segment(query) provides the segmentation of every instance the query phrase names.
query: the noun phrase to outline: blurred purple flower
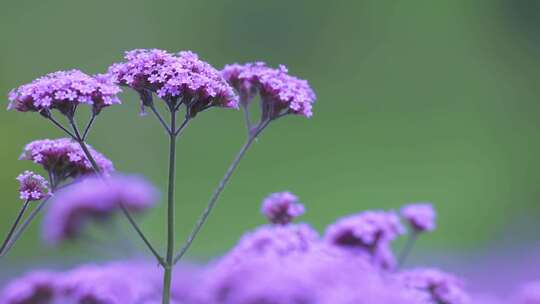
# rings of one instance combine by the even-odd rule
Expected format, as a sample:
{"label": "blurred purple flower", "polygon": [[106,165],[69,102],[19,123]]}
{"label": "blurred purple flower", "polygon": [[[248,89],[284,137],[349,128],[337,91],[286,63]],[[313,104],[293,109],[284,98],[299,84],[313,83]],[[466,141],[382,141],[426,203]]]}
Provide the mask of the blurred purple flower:
{"label": "blurred purple flower", "polygon": [[104,180],[95,176],[88,177],[57,192],[51,202],[49,208],[46,212],[43,227],[43,238],[52,245],[68,239],[72,239],[78,236],[85,223],[91,219],[101,220],[109,217],[120,210],[120,203],[131,211],[140,212],[155,205],[157,198],[157,190],[143,178],[136,176],[126,176],[116,175]]}
{"label": "blurred purple flower", "polygon": [[263,214],[271,223],[276,224],[284,225],[289,224],[292,220],[301,215],[305,212],[304,206],[298,202],[298,198],[290,192],[280,192],[278,193],[274,193],[270,195],[263,200],[261,211]]}
{"label": "blurred purple flower", "polygon": [[45,197],[48,193],[48,182],[41,176],[30,171],[25,171],[21,174],[16,177],[20,184],[19,190],[21,199],[27,201],[33,201],[40,200]]}
{"label": "blurred purple flower", "polygon": [[262,62],[255,62],[242,65],[236,64],[225,66],[221,73],[229,83],[234,86],[241,96],[241,102],[245,105],[251,102],[254,96],[255,88],[258,89],[262,103],[262,115],[263,119],[274,119],[284,114],[289,113],[310,117],[312,116],[312,105],[317,97],[307,81],[293,76],[289,75],[287,69],[284,65],[280,65],[278,69],[271,68]]}
{"label": "blurred purple flower", "polygon": [[114,64],[109,69],[109,74],[113,76],[118,83],[132,88],[141,94],[143,106],[148,106],[151,101],[151,96],[147,92],[153,92],[166,101],[182,97],[192,116],[198,112],[212,106],[218,106],[232,108],[238,108],[238,101],[234,91],[222,77],[218,71],[209,64],[199,59],[195,53],[188,51],[183,51],[176,54],[172,54],[162,50],[154,49],[136,49],[125,53],[125,62]]}
{"label": "blurred purple flower", "polygon": [[464,290],[464,285],[461,280],[454,276],[436,269],[428,268],[419,268],[402,272],[397,275],[398,281],[407,288],[418,292],[423,295],[426,303],[462,304],[470,303],[470,299],[468,295]]}
{"label": "blurred purple flower", "polygon": [[403,207],[401,211],[402,216],[409,224],[413,230],[417,232],[432,231],[435,229],[436,225],[435,221],[436,219],[436,213],[431,204],[429,203],[419,203],[415,204],[411,204]]}
{"label": "blurred purple flower", "polygon": [[533,281],[535,282],[530,282],[521,286],[512,300],[513,304],[540,304],[540,281]]}
{"label": "blurred purple flower", "polygon": [[56,290],[55,282],[59,275],[57,273],[49,271],[42,271],[36,270],[12,281],[5,286],[0,294],[0,304],[42,304],[51,303],[55,296]]}
{"label": "blurred purple flower", "polygon": [[328,227],[326,231],[325,238],[327,242],[340,248],[363,254],[367,253],[372,256],[373,262],[384,268],[393,268],[395,265],[395,260],[390,247],[390,242],[405,231],[399,220],[398,216],[394,212],[376,211],[367,211],[358,214],[345,217],[340,219]]}
{"label": "blurred purple flower", "polygon": [[88,75],[78,70],[72,70],[68,71],[61,71],[48,74],[31,82],[11,91],[9,94],[10,103],[7,109],[14,109],[21,112],[36,111],[48,116],[50,109],[57,109],[63,114],[72,118],[78,104],[88,104],[92,106],[95,114],[98,114],[104,107],[120,103],[117,94],[121,91],[119,87],[114,84],[111,79],[103,75],[98,75],[94,77]]}
{"label": "blurred purple flower", "polygon": [[[51,174],[54,179],[56,184],[68,178],[75,178],[84,175],[94,173],[91,162],[86,157],[83,151],[78,143],[68,138],[60,138],[58,139],[46,139],[33,141],[26,145],[19,159],[24,160],[29,160],[42,166],[45,170]],[[102,172],[107,175],[114,171],[114,167],[111,161],[100,153],[96,151],[90,146],[87,147]]]}

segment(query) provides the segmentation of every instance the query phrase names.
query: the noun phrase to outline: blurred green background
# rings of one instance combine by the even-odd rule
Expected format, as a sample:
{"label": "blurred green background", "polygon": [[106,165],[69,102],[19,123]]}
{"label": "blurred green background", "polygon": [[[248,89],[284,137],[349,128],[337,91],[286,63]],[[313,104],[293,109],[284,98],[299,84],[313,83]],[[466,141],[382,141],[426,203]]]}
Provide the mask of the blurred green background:
{"label": "blurred green background", "polygon": [[[226,63],[263,60],[273,65],[286,64],[292,74],[308,79],[318,95],[313,118],[287,117],[271,125],[248,154],[190,252],[191,258],[213,256],[231,247],[243,232],[264,222],[258,211],[261,199],[270,192],[290,190],[297,194],[309,209],[304,219],[321,231],[338,217],[369,208],[397,208],[407,202],[433,201],[439,212],[439,230],[419,241],[422,250],[454,250],[475,249],[499,243],[503,234],[515,243],[533,241],[539,228],[540,167],[539,154],[540,2],[532,0],[378,1],[144,1],[2,0],[0,12],[0,93],[5,97],[9,90],[41,75],[61,69],[79,68],[89,73],[104,72],[109,64],[121,60],[124,51],[136,48],[162,48],[170,51],[192,50],[219,69]],[[178,242],[185,237],[244,138],[241,112],[217,109],[199,115],[178,143],[177,216]],[[128,91],[122,95],[124,105],[109,108],[101,114],[88,142],[113,160],[120,171],[143,173],[163,190],[166,182],[167,139],[153,116],[139,117],[137,96]],[[21,203],[17,198],[15,175],[26,169],[38,170],[35,165],[17,160],[24,144],[34,139],[61,137],[61,133],[36,114],[0,111],[1,164],[0,185],[0,232],[7,231]],[[36,222],[5,260],[0,262],[0,268],[46,257],[92,257],[95,252],[76,245],[55,249],[42,246],[39,235],[40,223]],[[145,231],[162,249],[165,239],[165,204],[139,219]]]}

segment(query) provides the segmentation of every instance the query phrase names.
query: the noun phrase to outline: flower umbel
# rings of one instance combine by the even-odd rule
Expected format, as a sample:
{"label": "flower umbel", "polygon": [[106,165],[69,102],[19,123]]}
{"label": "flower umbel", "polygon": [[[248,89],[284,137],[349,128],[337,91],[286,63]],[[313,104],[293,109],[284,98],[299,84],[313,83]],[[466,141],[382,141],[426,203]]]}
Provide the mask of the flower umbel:
{"label": "flower umbel", "polygon": [[409,224],[414,231],[419,232],[425,232],[433,231],[436,226],[435,222],[436,218],[436,213],[431,204],[429,203],[418,203],[404,206],[401,211],[402,216]]}
{"label": "flower umbel", "polygon": [[34,201],[43,199],[48,193],[48,182],[41,176],[30,171],[25,171],[16,178],[20,184],[19,190],[21,199],[27,201]]}
{"label": "flower umbel", "polygon": [[49,111],[52,109],[57,109],[63,114],[72,118],[76,109],[79,104],[86,104],[91,105],[95,114],[97,114],[105,107],[115,104],[121,103],[116,95],[120,92],[120,88],[115,85],[110,78],[103,75],[98,75],[94,77],[88,75],[78,70],[70,70],[51,73],[39,78],[28,84],[23,85],[16,89],[12,90],[9,94],[10,103],[7,109],[14,109],[21,112],[26,112],[30,111],[39,112],[46,116],[50,115]]}
{"label": "flower umbel", "polygon": [[[80,176],[93,173],[92,165],[78,143],[68,138],[60,138],[56,139],[45,139],[32,141],[26,145],[19,159],[32,161],[37,164],[41,165],[44,169],[52,174],[56,184],[68,178],[76,178]],[[88,146],[90,152],[102,172],[107,175],[114,171],[114,167],[111,161],[101,154],[93,149],[92,147]]]}
{"label": "flower umbel", "polygon": [[175,108],[178,100],[185,104],[191,117],[212,106],[218,106],[230,108],[237,108],[238,100],[233,90],[221,76],[218,71],[209,64],[199,59],[195,53],[188,51],[184,51],[174,54],[159,49],[136,49],[125,53],[125,62],[114,64],[109,69],[109,74],[113,76],[118,83],[132,88],[141,94],[143,107],[151,104],[151,97],[147,92],[154,93],[167,102],[170,109]]}
{"label": "flower umbel", "polygon": [[262,206],[261,210],[263,214],[271,223],[284,225],[288,224],[295,218],[301,215],[305,212],[304,206],[298,202],[298,198],[290,192],[282,192],[278,193],[273,193],[263,200]]}
{"label": "flower umbel", "polygon": [[43,238],[51,244],[56,244],[62,241],[76,238],[80,233],[85,223],[91,220],[105,220],[120,210],[120,202],[127,209],[134,212],[140,212],[155,205],[157,197],[157,190],[143,178],[136,176],[129,176],[116,175],[103,179],[93,176],[88,177],[59,191],[50,203],[50,207],[45,214],[43,229]]}

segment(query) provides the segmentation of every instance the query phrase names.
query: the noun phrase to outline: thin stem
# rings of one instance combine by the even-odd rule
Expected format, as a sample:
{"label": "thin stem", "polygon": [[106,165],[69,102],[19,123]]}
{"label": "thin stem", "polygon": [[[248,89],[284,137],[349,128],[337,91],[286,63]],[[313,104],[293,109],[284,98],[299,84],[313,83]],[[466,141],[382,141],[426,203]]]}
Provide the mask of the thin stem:
{"label": "thin stem", "polygon": [[55,119],[51,116],[53,115],[48,115],[47,118],[48,119],[56,126],[66,133],[71,137],[75,139],[76,138],[75,135],[68,130],[60,123]]}
{"label": "thin stem", "polygon": [[[161,265],[163,263],[163,259],[157,252],[146,237],[129,212],[129,211],[122,202],[119,202],[119,206],[131,225]],[[75,138],[81,147],[85,155],[88,159],[92,165],[93,169],[98,176],[102,177],[100,169],[81,136],[76,124],[73,119],[70,119],[70,123],[76,135]]]}
{"label": "thin stem", "polygon": [[160,123],[169,135],[171,134],[172,130],[174,130],[173,128],[169,127],[162,116],[157,110],[154,105],[155,104],[152,104],[148,107],[150,107],[152,111],[158,119]]}
{"label": "thin stem", "polygon": [[242,105],[243,110],[245,123],[247,131],[249,132],[251,130],[252,126],[249,109],[249,105],[245,104]]}
{"label": "thin stem", "polygon": [[2,252],[0,252],[0,257],[1,257],[7,254],[22,235],[23,233],[27,228],[35,217],[41,210],[52,196],[50,195],[44,199],[38,203],[38,204],[32,211],[17,230],[13,233],[13,235]]}
{"label": "thin stem", "polygon": [[4,249],[6,248],[10,241],[19,223],[28,207],[30,201],[28,200],[27,199],[21,208],[18,214],[5,239],[0,248],[0,255],[3,255]]}
{"label": "thin stem", "polygon": [[186,116],[186,117],[183,122],[180,126],[174,133],[174,135],[175,137],[180,135],[188,124],[190,119],[190,118]]}
{"label": "thin stem", "polygon": [[406,259],[412,250],[416,241],[418,237],[418,233],[416,231],[412,231],[407,240],[406,243],[401,251],[399,255],[398,262],[398,268],[402,267],[405,263]]}
{"label": "thin stem", "polygon": [[89,131],[93,125],[94,122],[97,116],[93,112],[92,115],[86,126],[82,136],[83,141],[86,141]]}
{"label": "thin stem", "polygon": [[193,229],[173,261],[177,263],[186,253],[192,244],[197,235],[208,218],[222,192],[232,176],[235,170],[246,153],[257,137],[264,129],[268,125],[269,121],[267,121],[260,124],[255,131],[250,134],[246,142],[242,147],[230,165],[224,176],[216,188],[205,209],[198,219]]}
{"label": "thin stem", "polygon": [[[174,223],[175,219],[174,206],[175,170],[176,154],[176,132],[170,133],[169,140],[169,168],[167,216],[167,243],[166,264],[164,268],[163,291],[162,304],[168,304],[170,301],[170,293],[172,277],[172,270],[174,254]],[[176,112],[171,110],[171,120],[170,125],[172,130],[176,130]],[[184,122],[187,123],[187,118]]]}

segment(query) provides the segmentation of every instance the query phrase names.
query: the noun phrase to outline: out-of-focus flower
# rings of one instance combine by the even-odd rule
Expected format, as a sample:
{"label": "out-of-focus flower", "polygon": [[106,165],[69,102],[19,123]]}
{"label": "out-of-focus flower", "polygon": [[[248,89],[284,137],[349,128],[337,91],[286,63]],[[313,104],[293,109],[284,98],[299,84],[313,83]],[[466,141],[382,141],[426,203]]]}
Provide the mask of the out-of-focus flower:
{"label": "out-of-focus flower", "polygon": [[119,84],[128,86],[141,94],[143,106],[148,106],[152,101],[148,92],[153,92],[172,106],[171,100],[177,100],[181,97],[192,116],[208,107],[215,106],[238,108],[238,99],[232,88],[223,78],[218,71],[209,64],[199,59],[195,53],[188,51],[183,51],[176,54],[172,54],[162,50],[154,49],[136,49],[125,53],[125,62],[114,64],[109,69],[109,73]]}
{"label": "out-of-focus flower", "polygon": [[117,94],[121,91],[119,87],[115,85],[111,79],[103,75],[98,75],[94,77],[88,75],[78,70],[71,70],[69,71],[61,71],[48,74],[31,82],[11,91],[9,94],[10,103],[7,109],[14,109],[21,112],[33,111],[48,115],[51,109],[57,109],[63,114],[69,117],[73,117],[75,110],[79,104],[88,104],[92,106],[95,114],[98,114],[104,107],[120,103]]}
{"label": "out-of-focus flower", "polygon": [[428,268],[419,268],[402,272],[397,275],[398,281],[407,288],[419,292],[424,295],[424,303],[466,304],[470,303],[470,299],[468,295],[464,290],[464,285],[461,280],[454,276],[436,269]]}
{"label": "out-of-focus flower", "polygon": [[50,204],[49,208],[46,212],[43,227],[43,236],[46,241],[52,244],[77,237],[82,229],[85,223],[92,219],[97,220],[106,219],[120,210],[120,203],[130,211],[138,212],[150,208],[155,204],[157,197],[157,190],[143,178],[136,176],[126,176],[116,175],[104,180],[95,176],[88,177],[57,192]]}
{"label": "out-of-focus flower", "polygon": [[305,212],[304,206],[298,202],[298,198],[290,192],[281,192],[277,193],[274,193],[270,195],[263,200],[261,211],[263,214],[271,223],[284,225],[289,224],[292,220],[301,215]]}
{"label": "out-of-focus flower", "polygon": [[404,233],[404,228],[401,224],[398,217],[394,212],[376,211],[367,211],[360,214],[344,217],[328,227],[325,236],[327,242],[340,248],[363,254],[367,253],[372,256],[373,262],[385,268],[393,268],[395,265],[394,257],[390,247],[390,242],[400,235]]}
{"label": "out-of-focus flower", "polygon": [[12,281],[3,288],[0,299],[0,304],[31,304],[52,303],[53,298],[55,297],[56,289],[56,279],[58,278],[59,274],[55,272],[36,270]]}
{"label": "out-of-focus flower", "polygon": [[403,207],[401,211],[402,216],[409,224],[413,230],[417,232],[432,231],[435,229],[436,225],[435,221],[436,219],[436,213],[431,204],[429,203],[420,203],[416,204],[411,204]]}
{"label": "out-of-focus flower", "polygon": [[22,200],[29,201],[33,201],[40,200],[45,197],[48,193],[48,182],[41,176],[30,171],[24,171],[22,174],[18,175],[17,179],[20,185],[19,187],[20,197]]}
{"label": "out-of-focus flower", "polygon": [[[68,138],[60,138],[58,139],[50,139],[36,140],[31,142],[26,145],[20,157],[21,160],[29,160],[40,165],[51,174],[54,179],[56,184],[68,178],[76,178],[82,175],[90,174],[94,172],[90,161],[89,161],[78,143]],[[87,147],[97,164],[103,174],[108,175],[114,171],[114,167],[111,161],[100,153],[96,151],[90,146]]]}
{"label": "out-of-focus flower", "polygon": [[535,282],[530,282],[521,286],[517,292],[512,299],[512,303],[519,304],[540,304],[540,281],[533,281]]}
{"label": "out-of-focus flower", "polygon": [[225,78],[240,94],[242,103],[247,104],[254,98],[255,87],[261,96],[262,106],[262,115],[263,119],[274,119],[284,114],[290,113],[310,117],[312,116],[312,106],[316,99],[316,95],[307,81],[288,74],[288,70],[283,64],[276,69],[268,67],[265,63],[261,62],[243,64],[241,65],[235,64],[225,66],[221,73]]}

